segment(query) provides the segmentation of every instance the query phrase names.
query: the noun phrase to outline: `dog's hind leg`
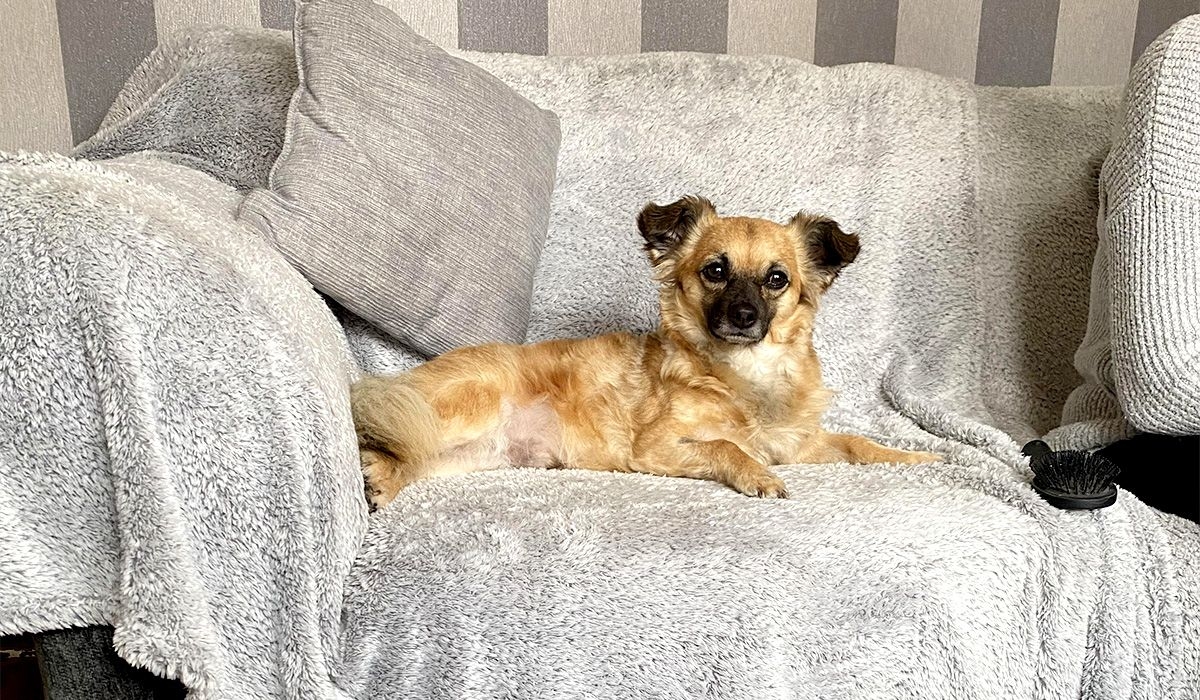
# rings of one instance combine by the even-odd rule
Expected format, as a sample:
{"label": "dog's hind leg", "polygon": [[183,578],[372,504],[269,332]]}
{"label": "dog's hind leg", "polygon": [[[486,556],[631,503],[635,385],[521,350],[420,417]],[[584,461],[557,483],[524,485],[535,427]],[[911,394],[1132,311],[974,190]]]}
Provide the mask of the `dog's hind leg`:
{"label": "dog's hind leg", "polygon": [[441,451],[441,441],[438,421],[426,398],[408,383],[406,375],[367,377],[351,386],[351,404],[360,450],[361,465],[365,479],[366,496],[373,507],[381,507],[391,501],[399,490],[420,476],[422,465]]}
{"label": "dog's hind leg", "polygon": [[366,497],[373,510],[385,505],[411,480],[412,472],[408,465],[387,452],[360,447],[360,458],[364,481],[364,489]]}
{"label": "dog's hind leg", "polygon": [[376,509],[390,502],[400,489],[417,480],[441,474],[466,472],[498,466],[491,455],[503,445],[493,448],[503,417],[501,395],[496,386],[483,379],[460,378],[450,381],[423,373],[419,367],[416,372],[390,377],[368,377],[356,383],[351,390],[351,402],[359,443],[368,499]]}

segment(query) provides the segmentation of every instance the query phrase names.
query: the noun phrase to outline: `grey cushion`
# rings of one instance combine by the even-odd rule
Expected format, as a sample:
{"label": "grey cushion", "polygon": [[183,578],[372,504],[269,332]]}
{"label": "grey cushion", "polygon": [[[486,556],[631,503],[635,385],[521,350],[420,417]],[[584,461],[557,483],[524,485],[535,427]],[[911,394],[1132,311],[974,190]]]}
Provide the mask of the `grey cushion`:
{"label": "grey cushion", "polygon": [[1200,264],[1200,14],[1179,21],[1149,46],[1132,71],[1125,97],[1122,120],[1101,177],[1101,213],[1087,334],[1076,355],[1076,365],[1086,381],[1071,396],[1064,410],[1064,421],[1096,424],[1096,445],[1121,437],[1132,429],[1155,433],[1200,434]]}
{"label": "grey cushion", "polygon": [[139,151],[157,151],[162,158],[200,170],[243,191],[266,183],[270,167],[280,153],[289,101],[296,88],[296,66],[289,33],[269,30],[193,28],[160,45],[131,75],[95,135],[75,148],[73,156],[94,160],[108,159]]}
{"label": "grey cushion", "polygon": [[480,68],[453,57],[415,34],[391,12],[366,0],[335,2],[322,0],[298,4],[294,33],[301,84],[290,106],[284,148],[270,175],[270,189],[250,193],[240,214],[260,227],[319,290],[416,350],[434,355],[458,346],[494,341],[519,342],[525,338],[534,274],[546,232],[559,138],[558,117],[541,109]]}

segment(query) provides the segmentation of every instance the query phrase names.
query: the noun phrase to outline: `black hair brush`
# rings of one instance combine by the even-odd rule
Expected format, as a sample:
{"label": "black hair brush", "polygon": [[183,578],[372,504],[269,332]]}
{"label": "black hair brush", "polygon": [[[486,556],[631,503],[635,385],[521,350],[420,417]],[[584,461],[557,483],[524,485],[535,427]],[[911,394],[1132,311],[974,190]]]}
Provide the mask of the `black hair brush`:
{"label": "black hair brush", "polygon": [[1113,461],[1102,455],[1080,451],[1052,451],[1045,441],[1035,440],[1026,444],[1022,449],[1022,453],[1030,458],[1030,466],[1035,475],[1031,486],[1048,504],[1061,509],[1086,510],[1103,508],[1113,504],[1118,499],[1115,481],[1121,470]]}

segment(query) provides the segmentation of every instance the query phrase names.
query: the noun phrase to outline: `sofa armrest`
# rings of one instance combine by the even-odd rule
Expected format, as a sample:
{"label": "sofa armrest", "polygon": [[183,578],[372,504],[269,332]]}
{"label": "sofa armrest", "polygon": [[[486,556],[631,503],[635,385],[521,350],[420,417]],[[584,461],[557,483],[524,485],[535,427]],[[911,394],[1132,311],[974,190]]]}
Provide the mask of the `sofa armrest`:
{"label": "sofa armrest", "polygon": [[1200,14],[1179,21],[1151,45],[1136,64],[1127,89],[1122,126],[1102,175],[1106,212],[1101,226],[1109,251],[1113,380],[1117,395],[1130,423],[1146,432],[1200,435],[1200,298],[1200,147]]}
{"label": "sofa armrest", "polygon": [[328,672],[336,655],[343,583],[365,531],[366,517],[347,387],[357,374],[339,327],[317,294],[274,250],[234,220],[237,193],[200,173],[147,156],[130,156],[100,165],[53,156],[0,157],[0,557],[0,634],[111,623],[117,651],[131,663],[206,691],[204,697],[336,696]]}

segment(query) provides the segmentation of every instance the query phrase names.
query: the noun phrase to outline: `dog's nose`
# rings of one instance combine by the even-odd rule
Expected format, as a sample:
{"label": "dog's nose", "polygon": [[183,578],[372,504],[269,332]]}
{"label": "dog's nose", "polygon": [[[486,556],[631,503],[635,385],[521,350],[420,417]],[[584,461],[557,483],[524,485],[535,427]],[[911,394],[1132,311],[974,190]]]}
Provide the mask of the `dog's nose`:
{"label": "dog's nose", "polygon": [[748,303],[741,302],[733,305],[729,308],[729,318],[732,324],[740,329],[746,329],[754,325],[758,319],[758,313],[754,306]]}

